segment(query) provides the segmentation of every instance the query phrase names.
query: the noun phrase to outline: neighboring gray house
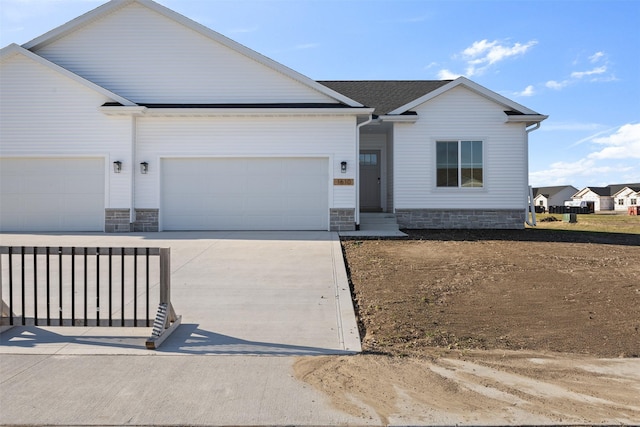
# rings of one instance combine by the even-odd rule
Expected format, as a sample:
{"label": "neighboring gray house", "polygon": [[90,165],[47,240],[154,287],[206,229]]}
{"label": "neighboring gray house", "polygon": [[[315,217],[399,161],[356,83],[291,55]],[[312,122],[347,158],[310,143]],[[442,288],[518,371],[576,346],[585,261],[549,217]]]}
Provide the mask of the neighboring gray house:
{"label": "neighboring gray house", "polygon": [[614,200],[614,196],[627,187],[632,188],[640,188],[640,183],[630,183],[628,184],[615,184],[604,187],[586,187],[572,195],[572,200],[579,201],[590,201],[594,202],[594,208],[596,212],[601,211],[627,210],[627,207],[617,209],[615,208],[616,200]]}
{"label": "neighboring gray house", "polygon": [[466,79],[435,81],[317,82],[150,0],[113,0],[23,45],[12,44],[0,50],[0,128],[0,231],[101,231],[112,232],[170,230],[352,230],[358,227],[362,210],[395,213],[402,228],[522,228],[528,193],[528,135],[547,117]]}
{"label": "neighboring gray house", "polygon": [[533,188],[534,202],[535,206],[540,206],[544,207],[545,211],[549,211],[549,206],[564,206],[564,201],[570,201],[573,195],[578,191],[575,187],[568,185],[557,186]]}

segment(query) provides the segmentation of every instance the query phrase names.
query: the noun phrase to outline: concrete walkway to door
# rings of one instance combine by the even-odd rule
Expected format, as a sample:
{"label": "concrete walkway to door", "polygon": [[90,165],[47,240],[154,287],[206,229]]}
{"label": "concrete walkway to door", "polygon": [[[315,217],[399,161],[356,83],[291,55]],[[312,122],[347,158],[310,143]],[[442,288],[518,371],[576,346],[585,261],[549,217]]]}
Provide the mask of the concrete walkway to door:
{"label": "concrete walkway to door", "polygon": [[[158,233],[114,234],[90,233],[68,234],[4,234],[0,236],[0,244],[7,246],[58,246],[171,247],[172,302],[177,313],[182,315],[182,325],[163,344],[157,353],[181,355],[189,354],[300,355],[333,354],[360,352],[360,342],[342,254],[337,234],[328,232],[164,232]],[[150,328],[68,328],[17,327],[3,333],[0,348],[1,354],[24,353],[27,348],[30,354],[150,354],[144,347],[144,341],[150,334]]]}

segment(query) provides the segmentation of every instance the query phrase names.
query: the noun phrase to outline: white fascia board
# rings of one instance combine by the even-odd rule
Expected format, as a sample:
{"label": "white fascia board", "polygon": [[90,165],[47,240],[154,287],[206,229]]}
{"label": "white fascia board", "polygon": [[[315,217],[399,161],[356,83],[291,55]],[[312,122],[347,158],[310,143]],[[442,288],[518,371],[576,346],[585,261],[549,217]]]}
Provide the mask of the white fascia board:
{"label": "white fascia board", "polygon": [[60,66],[16,44],[12,44],[0,50],[0,61],[12,55],[22,55],[29,59],[71,79],[115,101],[127,106],[135,106],[135,103],[108,90]]}
{"label": "white fascia board", "polygon": [[501,95],[490,90],[464,77],[460,77],[421,97],[388,113],[391,114],[401,114],[414,108],[440,95],[445,92],[461,85],[473,91],[486,98],[499,104],[527,115],[539,115],[538,113]]}
{"label": "white fascia board", "polygon": [[415,123],[419,118],[420,117],[416,114],[414,115],[382,115],[378,117],[382,122],[392,122],[411,123]]}
{"label": "white fascia board", "polygon": [[156,116],[263,116],[292,115],[303,116],[307,115],[322,116],[370,116],[374,110],[373,108],[265,108],[151,108],[140,106],[135,107],[117,106],[100,106],[99,110],[108,115],[133,115]]}
{"label": "white fascia board", "polygon": [[525,123],[527,127],[533,124],[539,123],[547,119],[548,117],[547,115],[543,115],[537,114],[533,115],[527,114],[522,115],[507,115],[505,122],[508,123]]}
{"label": "white fascia board", "polygon": [[363,107],[363,105],[271,59],[188,18],[174,11],[151,0],[113,0],[85,14],[24,44],[23,47],[27,49],[33,49],[47,44],[89,23],[132,3],[137,3],[146,7],[203,35],[262,64],[327,96],[352,107]]}
{"label": "white fascia board", "polygon": [[148,107],[140,106],[99,106],[98,110],[107,115],[114,116],[120,116],[127,115],[125,116],[133,115],[137,116],[144,115]]}

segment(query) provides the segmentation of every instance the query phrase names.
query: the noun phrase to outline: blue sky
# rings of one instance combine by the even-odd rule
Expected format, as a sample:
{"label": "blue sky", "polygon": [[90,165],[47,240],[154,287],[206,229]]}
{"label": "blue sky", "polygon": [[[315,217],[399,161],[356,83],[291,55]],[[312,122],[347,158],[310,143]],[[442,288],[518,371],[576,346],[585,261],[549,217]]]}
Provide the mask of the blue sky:
{"label": "blue sky", "polygon": [[[538,112],[549,116],[540,129],[530,134],[530,182],[533,186],[572,185],[578,188],[640,181],[640,0],[443,1],[415,0],[253,0],[158,0],[164,5],[267,56],[316,80],[345,79],[417,80],[444,79],[463,75]],[[0,45],[22,44],[104,3],[100,0],[0,0]]]}

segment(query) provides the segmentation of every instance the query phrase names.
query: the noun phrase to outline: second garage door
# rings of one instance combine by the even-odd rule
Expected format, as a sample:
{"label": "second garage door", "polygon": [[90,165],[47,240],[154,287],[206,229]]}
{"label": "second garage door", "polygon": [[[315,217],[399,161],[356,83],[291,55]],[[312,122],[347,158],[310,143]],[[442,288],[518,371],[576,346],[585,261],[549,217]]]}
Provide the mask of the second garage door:
{"label": "second garage door", "polygon": [[163,230],[328,230],[328,158],[189,158],[184,159],[164,159],[162,163],[161,221]]}

